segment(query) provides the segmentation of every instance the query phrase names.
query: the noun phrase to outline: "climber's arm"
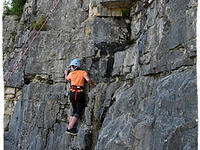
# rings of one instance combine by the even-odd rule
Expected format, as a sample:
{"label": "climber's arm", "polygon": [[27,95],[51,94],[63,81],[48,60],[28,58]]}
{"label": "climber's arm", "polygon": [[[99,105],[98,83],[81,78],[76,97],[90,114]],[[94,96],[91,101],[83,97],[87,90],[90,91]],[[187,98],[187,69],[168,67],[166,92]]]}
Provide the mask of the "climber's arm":
{"label": "climber's arm", "polygon": [[90,75],[86,74],[85,77],[84,77],[87,82],[92,85],[95,86],[97,85],[97,83],[92,81],[89,76]]}
{"label": "climber's arm", "polygon": [[70,81],[70,79],[68,75],[69,74],[69,70],[65,70],[65,79],[68,81]]}

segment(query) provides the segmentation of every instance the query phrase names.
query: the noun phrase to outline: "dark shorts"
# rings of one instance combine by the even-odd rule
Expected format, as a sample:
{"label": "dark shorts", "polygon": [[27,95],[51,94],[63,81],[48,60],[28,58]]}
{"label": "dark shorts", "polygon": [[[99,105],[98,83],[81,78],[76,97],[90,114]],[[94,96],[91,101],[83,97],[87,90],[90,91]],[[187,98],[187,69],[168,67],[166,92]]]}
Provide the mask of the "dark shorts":
{"label": "dark shorts", "polygon": [[76,101],[75,98],[75,92],[71,92],[70,90],[70,101],[72,104],[72,110],[73,108],[71,116],[74,116],[78,118],[82,115],[84,109],[85,103],[84,92],[77,92]]}

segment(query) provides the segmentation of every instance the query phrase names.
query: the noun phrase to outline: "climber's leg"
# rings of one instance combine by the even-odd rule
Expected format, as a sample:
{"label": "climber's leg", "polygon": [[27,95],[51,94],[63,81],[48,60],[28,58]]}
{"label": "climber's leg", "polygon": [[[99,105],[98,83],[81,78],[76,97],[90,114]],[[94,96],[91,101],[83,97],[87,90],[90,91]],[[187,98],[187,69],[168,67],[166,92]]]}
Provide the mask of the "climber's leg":
{"label": "climber's leg", "polygon": [[69,122],[68,129],[72,129],[73,128],[75,124],[78,119],[78,118],[74,116],[72,117],[71,118]]}

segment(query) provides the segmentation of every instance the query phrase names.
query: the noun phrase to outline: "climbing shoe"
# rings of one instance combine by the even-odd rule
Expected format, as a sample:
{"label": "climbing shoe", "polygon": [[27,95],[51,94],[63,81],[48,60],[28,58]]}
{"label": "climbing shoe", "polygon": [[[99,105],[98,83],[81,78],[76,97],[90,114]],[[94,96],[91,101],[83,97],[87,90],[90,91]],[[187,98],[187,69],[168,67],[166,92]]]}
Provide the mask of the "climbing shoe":
{"label": "climbing shoe", "polygon": [[75,136],[77,135],[77,130],[74,128],[70,129],[67,129],[66,132],[68,134]]}

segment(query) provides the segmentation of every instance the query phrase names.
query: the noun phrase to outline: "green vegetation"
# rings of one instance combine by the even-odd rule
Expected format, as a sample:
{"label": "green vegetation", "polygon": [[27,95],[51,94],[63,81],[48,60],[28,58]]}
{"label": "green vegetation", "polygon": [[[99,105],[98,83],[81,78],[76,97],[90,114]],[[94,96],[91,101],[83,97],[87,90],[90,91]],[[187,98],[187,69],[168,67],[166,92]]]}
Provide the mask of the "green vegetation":
{"label": "green vegetation", "polygon": [[12,0],[11,3],[11,7],[8,6],[8,3],[5,2],[4,5],[4,12],[2,12],[6,15],[17,15],[20,19],[23,12],[23,8],[25,4],[26,0]]}
{"label": "green vegetation", "polygon": [[12,32],[11,33],[11,39],[14,40],[17,34],[17,33],[18,32],[14,31]]}
{"label": "green vegetation", "polygon": [[[30,25],[30,30],[34,30],[33,29],[37,31],[39,30],[45,21],[45,17],[42,15],[41,17],[37,18],[37,21],[33,20],[32,23],[31,27]],[[42,31],[46,31],[46,26],[44,25],[42,29]]]}
{"label": "green vegetation", "polygon": [[121,11],[123,17],[128,17],[130,14],[130,10],[126,9],[122,10]]}
{"label": "green vegetation", "polygon": [[3,51],[3,55],[7,54],[9,51],[8,49],[4,49]]}
{"label": "green vegetation", "polygon": [[3,8],[4,12],[3,10],[4,15],[8,15],[11,14],[11,10],[8,5],[10,5],[8,3],[4,2]]}

